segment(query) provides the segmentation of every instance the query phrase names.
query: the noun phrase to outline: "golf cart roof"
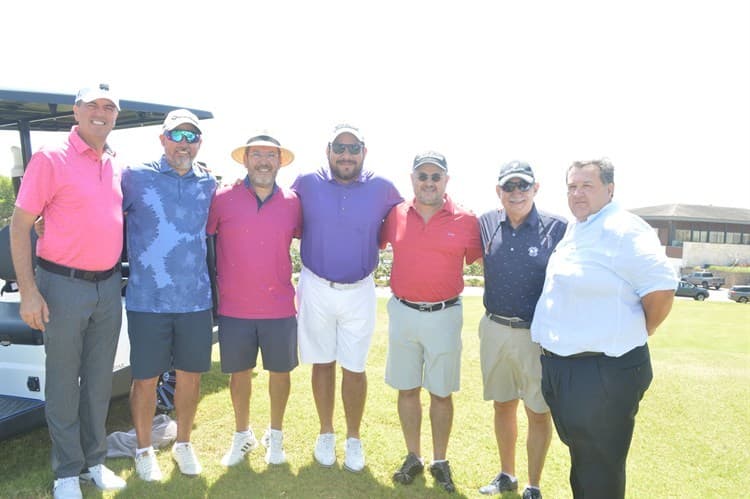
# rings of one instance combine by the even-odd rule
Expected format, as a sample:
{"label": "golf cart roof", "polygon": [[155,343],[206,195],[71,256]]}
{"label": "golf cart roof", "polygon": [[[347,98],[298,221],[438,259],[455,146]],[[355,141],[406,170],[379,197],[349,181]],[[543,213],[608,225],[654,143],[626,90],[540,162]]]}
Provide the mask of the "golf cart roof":
{"label": "golf cart roof", "polygon": [[[0,131],[17,131],[19,135],[24,169],[32,154],[30,133],[39,131],[60,132],[69,131],[75,123],[73,112],[75,94],[41,91],[0,88]],[[171,110],[182,108],[190,109],[200,120],[213,118],[212,112],[181,106],[159,104],[120,99],[120,108],[115,129],[130,128],[161,124]]]}
{"label": "golf cart roof", "polygon": [[[75,123],[73,115],[74,94],[0,88],[0,130],[20,130],[25,124],[30,131],[68,131]],[[116,129],[138,127],[158,124],[162,123],[167,113],[183,106],[150,103],[121,99]],[[188,108],[200,119],[213,118],[213,114],[207,111]]]}

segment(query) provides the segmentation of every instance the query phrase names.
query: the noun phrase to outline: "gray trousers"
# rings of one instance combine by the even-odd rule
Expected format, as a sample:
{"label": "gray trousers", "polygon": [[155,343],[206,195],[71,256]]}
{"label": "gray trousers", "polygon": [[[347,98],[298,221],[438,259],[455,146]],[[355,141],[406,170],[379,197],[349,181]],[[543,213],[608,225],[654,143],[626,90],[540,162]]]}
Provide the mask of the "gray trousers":
{"label": "gray trousers", "polygon": [[103,463],[106,455],[106,421],[112,389],[113,365],[122,320],[121,291],[121,275],[119,271],[104,281],[92,282],[54,274],[37,267],[36,278],[39,289],[49,308],[50,316],[44,335],[46,358],[46,379],[45,383],[46,417],[52,443],[51,454],[52,467],[56,478],[76,476],[85,468]]}

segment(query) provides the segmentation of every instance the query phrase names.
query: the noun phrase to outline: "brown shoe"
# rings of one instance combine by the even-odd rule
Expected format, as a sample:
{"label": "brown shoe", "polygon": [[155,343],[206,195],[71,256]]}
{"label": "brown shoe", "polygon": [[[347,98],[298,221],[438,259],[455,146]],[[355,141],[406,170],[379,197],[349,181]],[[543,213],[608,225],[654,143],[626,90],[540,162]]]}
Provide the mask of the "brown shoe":
{"label": "brown shoe", "polygon": [[455,492],[455,486],[452,480],[450,468],[448,461],[442,461],[437,463],[433,463],[430,467],[430,472],[440,486],[448,492]]}
{"label": "brown shoe", "polygon": [[405,485],[411,484],[415,477],[423,472],[424,466],[421,460],[413,453],[409,453],[402,465],[392,476],[393,481]]}

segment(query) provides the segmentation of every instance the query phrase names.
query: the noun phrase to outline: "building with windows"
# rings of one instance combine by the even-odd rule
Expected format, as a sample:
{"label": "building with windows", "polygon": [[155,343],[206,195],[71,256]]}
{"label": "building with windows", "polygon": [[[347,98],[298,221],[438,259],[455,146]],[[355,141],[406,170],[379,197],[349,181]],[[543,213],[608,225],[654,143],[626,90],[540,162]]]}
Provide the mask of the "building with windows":
{"label": "building with windows", "polygon": [[750,209],[680,204],[670,204],[633,209],[629,210],[642,218],[657,231],[658,237],[665,247],[669,257],[682,259],[685,265],[695,265],[714,264],[718,265],[747,264],[750,257]]}

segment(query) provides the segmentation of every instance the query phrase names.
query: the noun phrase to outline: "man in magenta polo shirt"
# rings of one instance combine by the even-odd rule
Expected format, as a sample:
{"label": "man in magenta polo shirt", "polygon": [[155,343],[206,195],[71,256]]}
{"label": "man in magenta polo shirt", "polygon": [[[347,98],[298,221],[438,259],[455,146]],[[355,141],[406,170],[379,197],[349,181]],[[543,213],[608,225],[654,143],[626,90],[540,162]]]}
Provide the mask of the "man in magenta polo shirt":
{"label": "man in magenta polo shirt", "polygon": [[393,206],[403,200],[391,182],[368,171],[363,171],[363,164],[367,151],[361,131],[350,124],[336,126],[326,149],[329,167],[298,176],[293,185],[301,201],[304,221],[301,245],[302,270],[298,287],[299,308],[298,321],[298,336],[301,361],[313,364],[312,388],[320,423],[320,431],[313,455],[320,466],[331,467],[336,460],[333,420],[335,393],[335,368],[337,361],[342,367],[342,394],[347,430],[346,450],[344,468],[356,472],[361,471],[366,463],[360,437],[360,426],[365,404],[367,384],[365,369],[367,355],[375,324],[376,298],[372,274],[378,263],[378,236],[383,220]]}
{"label": "man in magenta polo shirt", "polygon": [[232,158],[246,167],[247,175],[242,183],[219,190],[212,201],[207,227],[208,234],[216,236],[217,274],[219,296],[218,317],[219,337],[222,371],[230,374],[230,389],[235,417],[235,431],[230,448],[220,462],[227,467],[241,463],[247,453],[257,448],[258,442],[249,424],[249,411],[252,371],[256,367],[258,350],[262,353],[264,368],[269,372],[270,424],[261,441],[267,448],[265,460],[269,465],[287,462],[283,447],[282,423],[290,389],[290,372],[298,365],[297,348],[297,327],[290,247],[293,238],[300,238],[302,215],[299,200],[294,192],[279,187],[275,181],[279,169],[294,161],[293,153],[280,145],[278,140],[267,134],[259,134],[233,150]]}
{"label": "man in magenta polo shirt", "polygon": [[429,391],[433,447],[433,459],[429,470],[438,484],[448,492],[456,491],[446,456],[453,416],[452,393],[459,390],[461,349],[462,309],[460,294],[464,289],[463,274],[464,260],[468,265],[481,257],[481,243],[477,217],[453,202],[445,192],[449,178],[447,162],[442,154],[431,151],[415,156],[411,177],[415,196],[413,200],[401,203],[390,212],[382,228],[381,246],[390,243],[393,249],[393,263],[390,283],[394,295],[388,302],[389,324],[389,345],[385,376],[387,384],[399,390],[398,411],[408,453],[404,462],[392,477],[397,483],[408,484],[424,469],[420,446],[422,409],[420,395],[422,387]]}
{"label": "man in magenta polo shirt", "polygon": [[[53,492],[55,498],[81,498],[79,478],[93,483],[103,491],[125,488],[125,482],[103,465],[106,454],[106,422],[112,385],[113,363],[121,325],[121,275],[119,267],[123,238],[121,171],[106,140],[115,125],[119,109],[119,101],[105,84],[80,90],[76,97],[73,112],[77,123],[61,146],[43,148],[33,155],[26,170],[11,221],[11,250],[21,297],[20,316],[31,327],[44,332],[46,358],[45,411],[52,444],[52,465],[55,476]],[[30,231],[39,214],[47,221],[45,234],[38,239],[36,277],[32,265]]]}

